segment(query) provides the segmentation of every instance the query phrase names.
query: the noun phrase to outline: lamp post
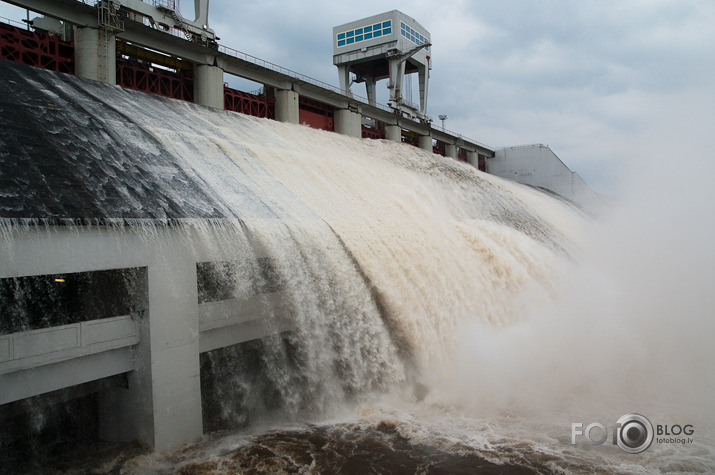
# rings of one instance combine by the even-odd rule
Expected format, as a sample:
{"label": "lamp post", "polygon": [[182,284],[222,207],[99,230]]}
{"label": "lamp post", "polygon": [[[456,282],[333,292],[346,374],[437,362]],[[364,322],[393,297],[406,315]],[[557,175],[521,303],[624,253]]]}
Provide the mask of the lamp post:
{"label": "lamp post", "polygon": [[445,114],[441,114],[438,116],[442,123],[442,127],[443,133],[445,130],[445,126],[444,124],[445,120],[449,117]]}

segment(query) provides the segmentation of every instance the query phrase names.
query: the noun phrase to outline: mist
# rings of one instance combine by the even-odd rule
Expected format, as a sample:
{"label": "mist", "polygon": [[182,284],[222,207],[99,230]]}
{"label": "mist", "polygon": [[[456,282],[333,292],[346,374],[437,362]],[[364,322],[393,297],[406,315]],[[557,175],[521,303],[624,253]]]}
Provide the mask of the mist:
{"label": "mist", "polygon": [[528,292],[521,295],[525,303],[519,321],[513,325],[497,326],[481,323],[472,324],[464,331],[454,378],[439,395],[478,414],[514,412],[561,414],[563,419],[592,414],[612,420],[626,412],[642,412],[655,417],[702,422],[711,417],[713,406],[715,348],[711,342],[715,329],[715,293],[711,290],[715,277],[715,221],[713,217],[713,162],[704,158],[705,141],[692,142],[690,148],[681,146],[677,156],[688,158],[675,161],[667,147],[653,147],[634,160],[625,175],[623,191],[607,213],[588,225],[587,236],[574,261],[561,263],[554,298],[545,304],[530,300]]}

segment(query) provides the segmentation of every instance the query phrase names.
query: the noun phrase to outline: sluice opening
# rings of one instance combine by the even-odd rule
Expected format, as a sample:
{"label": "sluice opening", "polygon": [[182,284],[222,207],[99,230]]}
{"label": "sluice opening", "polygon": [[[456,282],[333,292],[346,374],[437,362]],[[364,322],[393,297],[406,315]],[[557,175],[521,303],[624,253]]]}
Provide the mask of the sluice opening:
{"label": "sluice opening", "polygon": [[0,434],[0,472],[5,473],[1,467],[12,467],[15,473],[31,472],[53,466],[59,469],[65,466],[71,466],[86,446],[96,446],[100,441],[102,399],[107,392],[119,387],[126,387],[127,383],[126,375],[122,374],[43,394],[0,406],[0,427],[4,428]]}
{"label": "sluice opening", "polygon": [[142,286],[141,269],[115,269],[98,271],[5,278],[0,279],[0,313],[4,316],[0,321],[0,335],[8,334],[96,320],[123,315],[129,315],[139,309],[138,301]]}
{"label": "sluice opening", "polygon": [[147,307],[147,277],[145,268],[124,268],[81,272],[19,276],[0,279],[0,376],[0,467],[11,467],[20,473],[50,466],[61,468],[63,463],[74,463],[80,448],[99,443],[107,415],[113,410],[107,405],[112,393],[128,388],[128,372],[133,369],[131,348],[139,342],[139,322]]}
{"label": "sluice opening", "polygon": [[290,375],[296,370],[296,349],[287,333],[276,335],[206,352],[200,355],[201,397],[204,432],[239,429],[268,422],[273,419],[290,418],[295,408],[291,394],[286,394],[285,380],[295,378]]}

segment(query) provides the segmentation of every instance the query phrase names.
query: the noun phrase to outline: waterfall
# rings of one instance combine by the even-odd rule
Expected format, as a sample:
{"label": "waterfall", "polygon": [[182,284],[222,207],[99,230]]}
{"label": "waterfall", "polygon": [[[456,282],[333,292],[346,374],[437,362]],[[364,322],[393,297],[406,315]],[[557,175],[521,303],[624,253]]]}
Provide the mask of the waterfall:
{"label": "waterfall", "polygon": [[[197,356],[202,334],[230,327],[201,327],[205,315],[227,312],[237,319],[234,305],[261,309],[260,336],[222,347],[215,339],[187,372],[200,391],[204,430],[245,428],[271,422],[328,418],[365,406],[367,423],[316,431],[312,435],[372,430],[392,444],[433,438],[446,446],[449,433],[480,454],[506,447],[501,455],[513,462],[507,439],[489,434],[476,442],[471,433],[488,431],[489,423],[464,423],[460,410],[472,410],[482,417],[490,404],[511,415],[528,399],[536,415],[544,399],[530,398],[548,384],[569,391],[587,386],[576,375],[586,369],[595,374],[598,359],[579,366],[559,352],[579,333],[583,318],[553,307],[563,296],[565,275],[572,275],[595,224],[577,207],[549,194],[477,171],[471,166],[406,145],[382,140],[357,140],[332,133],[206,108],[71,77],[4,64],[0,84],[4,122],[0,132],[0,179],[1,305],[12,310],[12,322],[0,325],[5,334],[87,321],[85,306],[44,320],[29,315],[32,304],[51,306],[69,297],[49,292],[40,300],[31,289],[43,289],[43,277],[80,275],[92,290],[103,282],[125,282],[114,313],[132,313],[141,342],[192,345]],[[150,325],[157,314],[147,310],[152,299],[171,301],[170,312],[200,317],[198,326],[176,320],[177,339],[163,343]],[[391,408],[396,406],[426,414],[438,407],[437,416],[426,416],[430,430]],[[548,453],[553,441],[525,443]],[[548,375],[558,368],[573,387]],[[131,387],[152,381],[129,378],[120,384]],[[44,418],[35,413],[30,420],[40,431]],[[539,352],[538,344],[555,344],[553,352]],[[626,369],[607,373],[623,379],[630,377]],[[94,291],[97,299],[110,298],[109,292]],[[511,351],[522,357],[508,367]],[[573,311],[591,316],[578,302]],[[537,320],[538,312],[552,312],[546,320]],[[522,424],[542,422],[536,416]],[[604,326],[598,336],[610,337]]]}
{"label": "waterfall", "polygon": [[[424,390],[451,364],[461,328],[475,320],[503,326],[520,318],[518,296],[527,290],[545,300],[553,290],[554,264],[571,257],[585,218],[573,207],[533,190],[481,173],[469,166],[405,145],[383,141],[357,141],[334,134],[205,108],[68,77],[59,79],[42,71],[5,69],[5,85],[15,92],[5,100],[11,105],[29,102],[48,111],[33,138],[46,144],[35,150],[17,137],[5,136],[6,147],[18,157],[6,174],[9,182],[4,212],[6,226],[63,224],[69,226],[117,226],[115,241],[128,229],[139,227],[144,240],[157,239],[152,226],[178,226],[188,253],[202,247],[221,248],[221,263],[206,268],[215,280],[231,281],[230,298],[247,297],[261,275],[259,259],[267,258],[291,310],[289,338],[269,337],[261,365],[285,410],[294,415],[307,407],[320,410],[370,392],[395,390],[406,383]],[[21,106],[16,122],[27,135],[26,125],[36,122],[35,111]],[[215,374],[227,374],[215,364],[205,363]],[[23,194],[29,181],[35,183],[34,192]],[[217,234],[233,229],[233,238]]]}

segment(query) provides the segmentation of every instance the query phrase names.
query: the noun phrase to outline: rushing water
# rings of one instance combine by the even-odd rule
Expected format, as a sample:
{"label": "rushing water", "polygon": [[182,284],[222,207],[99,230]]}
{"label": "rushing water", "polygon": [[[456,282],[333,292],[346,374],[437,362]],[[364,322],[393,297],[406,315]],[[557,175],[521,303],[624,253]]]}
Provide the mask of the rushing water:
{"label": "rushing water", "polygon": [[[234,261],[212,271],[231,282],[234,297],[261,285],[277,285],[290,298],[294,331],[202,357],[202,371],[212,372],[217,429],[201,442],[167,453],[147,453],[139,447],[92,447],[92,457],[75,455],[68,470],[107,473],[233,473],[240,471],[302,473],[469,473],[476,471],[549,472],[704,472],[715,468],[711,415],[712,352],[706,338],[714,302],[706,290],[697,286],[682,296],[691,300],[679,326],[667,317],[674,307],[653,295],[668,290],[678,296],[682,288],[667,278],[647,286],[638,265],[649,255],[635,242],[617,243],[610,227],[599,226],[574,206],[541,192],[482,173],[469,166],[401,144],[348,138],[331,133],[206,109],[69,78],[58,81],[41,72],[36,95],[62,109],[81,109],[84,113],[46,119],[52,135],[64,137],[65,160],[92,183],[102,183],[86,206],[67,218],[105,218],[133,226],[131,219],[175,219],[211,241],[212,228],[235,229],[236,239],[221,238],[220,246],[236,249]],[[646,453],[631,455],[610,444],[571,443],[573,422],[610,424],[631,411],[645,413],[654,424],[695,425],[694,442],[685,444],[654,443]],[[255,275],[268,271],[272,282],[256,283]],[[77,216],[84,209],[99,210],[99,216]]]}

